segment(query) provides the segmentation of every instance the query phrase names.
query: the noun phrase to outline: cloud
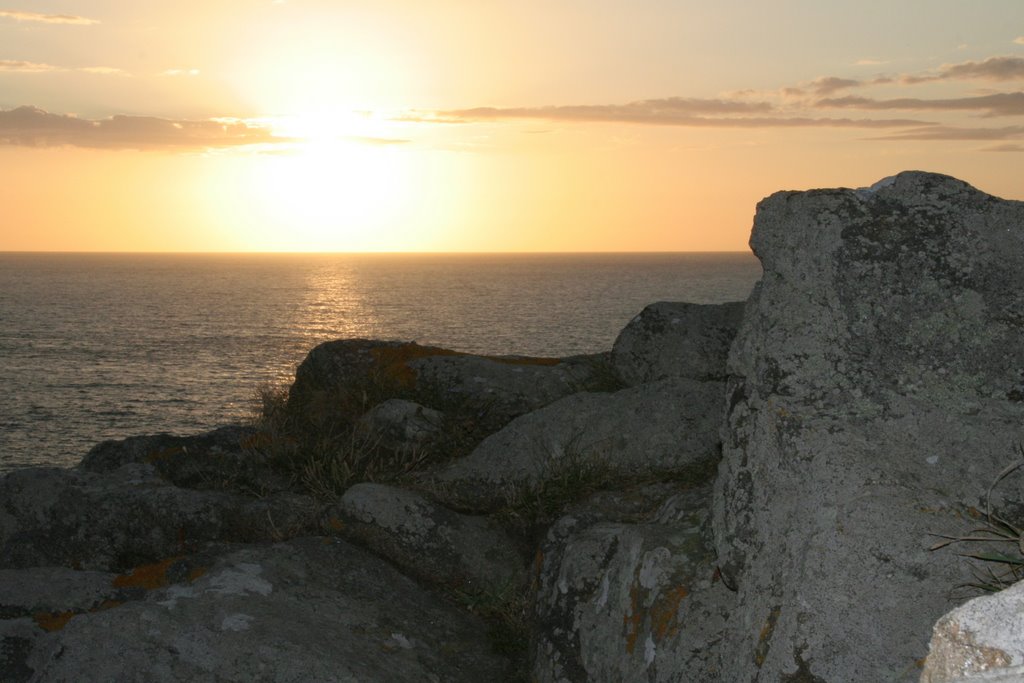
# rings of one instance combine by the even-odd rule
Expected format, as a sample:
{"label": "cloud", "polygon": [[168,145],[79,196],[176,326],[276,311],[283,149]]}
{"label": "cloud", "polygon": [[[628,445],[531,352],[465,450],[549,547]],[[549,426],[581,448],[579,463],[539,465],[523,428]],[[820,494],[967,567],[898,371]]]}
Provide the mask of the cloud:
{"label": "cloud", "polygon": [[1024,45],[1024,36],[1020,36],[1020,37],[1015,38],[1013,42],[1016,44],[1020,45]]}
{"label": "cloud", "polygon": [[71,68],[42,63],[38,63],[21,60],[0,60],[0,72],[33,73],[33,74],[75,71],[99,75],[129,76],[129,73],[119,68],[99,66]]}
{"label": "cloud", "polygon": [[67,115],[49,113],[36,107],[24,106],[12,110],[0,111],[0,144],[39,147],[70,146],[113,149],[198,149],[284,142],[284,139],[274,137],[268,128],[233,119],[189,120],[176,120],[151,117],[119,115],[99,120],[83,119]]}
{"label": "cloud", "polygon": [[624,122],[674,125],[700,115],[722,115],[768,113],[775,108],[768,102],[749,102],[734,100],[671,97],[667,98],[638,101],[620,105],[570,105],[535,107],[485,107],[439,112],[442,117],[460,120],[506,119],[523,118],[553,120]]}
{"label": "cloud", "polygon": [[924,141],[947,140],[1015,140],[1024,138],[1024,126],[1009,126],[998,128],[971,128],[951,126],[931,126],[887,134],[873,139],[878,140],[915,140]]}
{"label": "cloud", "polygon": [[901,77],[900,81],[905,84],[913,84],[945,80],[955,80],[960,79],[971,80],[975,79],[1001,81],[1024,79],[1024,57],[1008,56],[1000,56],[986,59],[980,62],[971,61],[955,64],[942,66],[936,74],[908,75]]}
{"label": "cloud", "polygon": [[763,101],[747,102],[735,100],[675,98],[647,100],[618,105],[571,105],[532,107],[487,107],[429,112],[408,112],[395,120],[428,123],[463,123],[523,119],[577,122],[606,122],[668,126],[748,128],[785,127],[835,127],[886,128],[927,126],[931,122],[909,119],[867,119],[798,117],[778,115],[774,105]]}
{"label": "cloud", "polygon": [[1011,143],[1006,143],[985,148],[980,151],[997,152],[1024,152],[1024,145]]}
{"label": "cloud", "polygon": [[986,117],[1024,115],[1024,92],[999,93],[980,96],[946,99],[897,98],[880,100],[865,97],[851,96],[819,100],[814,106],[825,108],[851,108],[867,110],[909,110],[954,111],[975,110],[984,111]]}
{"label": "cloud", "polygon": [[34,22],[55,24],[76,25],[93,25],[101,23],[97,20],[74,15],[52,14],[45,14],[33,12],[6,10],[0,10],[0,18],[6,18],[13,19],[20,22]]}
{"label": "cloud", "polygon": [[31,62],[20,60],[0,60],[0,72],[40,73],[58,71],[64,70],[59,67],[47,64]]}
{"label": "cloud", "polygon": [[807,85],[813,93],[820,95],[827,95],[842,90],[859,86],[863,83],[857,80],[835,77],[822,77],[814,80]]}
{"label": "cloud", "polygon": [[119,68],[98,66],[96,67],[83,67],[76,70],[79,71],[93,74],[102,75],[125,76],[131,75],[129,73]]}

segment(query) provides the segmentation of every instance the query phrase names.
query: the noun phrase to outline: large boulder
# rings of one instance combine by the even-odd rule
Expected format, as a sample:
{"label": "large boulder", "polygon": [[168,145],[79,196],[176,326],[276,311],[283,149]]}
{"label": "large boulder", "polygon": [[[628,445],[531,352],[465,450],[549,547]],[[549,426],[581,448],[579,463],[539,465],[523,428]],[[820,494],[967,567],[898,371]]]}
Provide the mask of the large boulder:
{"label": "large boulder", "polygon": [[602,494],[578,506],[556,522],[548,532],[539,552],[540,564],[535,610],[538,622],[532,680],[549,683],[565,681],[687,681],[695,683],[720,680],[715,648],[735,596],[718,581],[708,530],[709,486],[675,492],[642,521],[625,518],[614,509],[618,501]]}
{"label": "large boulder", "polygon": [[[290,390],[289,405],[306,410],[352,410],[345,402],[355,398],[369,402],[366,409],[387,398],[406,398],[446,413],[471,409],[476,419],[495,430],[514,417],[541,407],[569,394],[594,386],[606,376],[607,359],[605,354],[560,359],[513,356],[479,356],[408,342],[349,339],[323,343],[312,350],[297,369],[295,381]],[[339,403],[338,394],[345,395]]]}
{"label": "large boulder", "polygon": [[526,563],[512,539],[499,527],[483,517],[459,514],[427,499],[418,493],[380,484],[362,483],[349,488],[337,503],[325,512],[325,527],[347,538],[359,542],[392,561],[407,573],[434,584],[441,584],[470,593],[494,593],[507,588],[518,589],[525,584]]}
{"label": "large boulder", "polygon": [[38,681],[317,681],[474,682],[507,679],[508,661],[492,653],[483,623],[424,590],[382,561],[338,539],[312,537],[277,544],[246,547],[224,555],[198,577],[148,592],[144,599],[70,618],[58,631],[10,642],[33,647],[18,669],[32,672]]}
{"label": "large boulder", "polygon": [[11,472],[0,479],[0,568],[22,568],[38,566],[60,566],[103,571],[118,570],[192,551],[211,541],[248,541],[274,539],[309,531],[317,522],[313,499],[295,494],[281,494],[263,499],[255,499],[230,492],[186,489],[169,484],[157,472],[154,465],[129,463],[107,473],[51,468],[28,468]]}
{"label": "large boulder", "polygon": [[659,302],[647,306],[624,328],[615,341],[612,352],[612,362],[620,378],[629,386],[674,377],[682,377],[701,380],[724,380],[726,373],[726,361],[729,349],[739,327],[744,308],[744,301],[719,304],[703,304],[668,302]]}
{"label": "large boulder", "polygon": [[206,433],[184,436],[161,434],[130,437],[125,439],[104,441],[92,448],[78,465],[77,469],[95,473],[113,472],[128,463],[152,465],[160,477],[176,486],[188,488],[245,491],[261,495],[287,490],[290,482],[270,468],[258,451],[264,437],[255,428],[239,425],[227,425]]}
{"label": "large boulder", "polygon": [[1019,582],[1004,591],[976,598],[944,615],[935,625],[928,655],[921,678],[921,683],[970,683],[974,681],[1024,681],[1024,583]]}
{"label": "large boulder", "polygon": [[596,467],[620,479],[646,475],[679,473],[687,469],[704,468],[718,460],[720,449],[719,429],[724,409],[723,383],[676,379],[627,388],[614,393],[577,393],[516,419],[501,430],[483,440],[471,454],[441,469],[434,477],[441,490],[466,505],[486,509],[501,506],[511,488],[536,486],[551,478],[564,476],[566,468],[589,468]]}
{"label": "large boulder", "polygon": [[962,532],[961,516],[974,507],[1013,455],[1024,413],[1024,203],[1000,200],[946,176],[908,171],[865,190],[825,190],[778,193],[759,203],[751,244],[765,271],[749,302],[730,356],[730,399],[714,502],[714,531],[723,577],[738,590],[738,602],[721,645],[723,680],[875,681],[916,679],[932,623],[950,607],[949,590],[971,578],[952,554],[928,553],[934,534]]}

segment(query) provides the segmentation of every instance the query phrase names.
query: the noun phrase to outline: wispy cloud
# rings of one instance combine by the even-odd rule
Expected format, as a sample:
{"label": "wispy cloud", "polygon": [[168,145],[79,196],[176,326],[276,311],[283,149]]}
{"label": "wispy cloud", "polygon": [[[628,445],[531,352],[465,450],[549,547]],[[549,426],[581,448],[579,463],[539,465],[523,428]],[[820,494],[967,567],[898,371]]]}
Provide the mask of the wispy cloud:
{"label": "wispy cloud", "polygon": [[99,24],[100,21],[80,16],[59,14],[46,14],[33,12],[12,10],[0,10],[0,18],[6,18],[21,22],[33,22],[55,24],[84,25],[90,25]]}
{"label": "wispy cloud", "polygon": [[877,99],[855,96],[821,99],[815,105],[824,108],[850,108],[866,110],[956,111],[973,110],[983,111],[986,117],[1024,115],[1024,92],[1011,92],[969,97],[945,99],[898,98],[890,99]]}
{"label": "wispy cloud", "polygon": [[71,68],[42,63],[19,60],[0,60],[0,72],[28,73],[32,74],[62,72],[70,72],[74,71],[99,75],[129,76],[129,73],[121,69],[112,67],[98,66]]}
{"label": "wispy cloud", "polygon": [[838,91],[859,86],[863,83],[858,80],[836,77],[835,76],[818,78],[807,85],[808,89],[815,94],[820,95],[828,95]]}
{"label": "wispy cloud", "polygon": [[777,114],[776,106],[768,102],[715,99],[666,98],[621,104],[593,105],[569,105],[534,107],[487,107],[431,112],[411,112],[399,118],[406,121],[453,123],[522,119],[581,122],[608,122],[668,126],[753,128],[810,126],[880,128],[903,127],[930,125],[926,121],[903,119],[863,119],[796,117]]}
{"label": "wispy cloud", "polygon": [[119,115],[99,120],[89,120],[67,115],[49,113],[37,108],[27,106],[0,112],[0,144],[39,147],[68,146],[115,149],[199,149],[283,142],[281,138],[275,137],[268,128],[237,120],[178,120],[149,117]]}
{"label": "wispy cloud", "polygon": [[62,68],[47,64],[18,60],[0,60],[0,72],[38,73],[58,71]]}
{"label": "wispy cloud", "polygon": [[996,152],[1024,152],[1024,144],[1006,143],[985,148],[981,151]]}
{"label": "wispy cloud", "polygon": [[1024,126],[1009,126],[997,128],[976,128],[952,126],[932,126],[928,127],[895,132],[873,139],[880,140],[917,140],[924,141],[947,140],[971,140],[980,141],[1015,140],[1024,138]]}
{"label": "wispy cloud", "polygon": [[947,80],[979,80],[1006,81],[1024,79],[1024,57],[1008,56],[999,56],[989,58],[979,62],[971,61],[956,64],[944,65],[935,74],[905,75],[900,78],[901,83],[910,84]]}
{"label": "wispy cloud", "polygon": [[[971,61],[955,64],[944,65],[934,72],[910,74],[888,75],[880,75],[873,78],[860,80],[833,76],[824,76],[795,87],[783,88],[782,93],[787,96],[820,95],[829,95],[839,91],[869,86],[894,84],[911,85],[939,81],[966,80],[978,80],[1001,81],[1024,80],[1024,57],[1008,56],[990,57],[980,62]],[[868,60],[861,60],[858,65],[875,63]]]}
{"label": "wispy cloud", "polygon": [[100,75],[125,76],[131,75],[126,71],[120,68],[97,66],[93,67],[83,67],[75,70],[83,72]]}
{"label": "wispy cloud", "polygon": [[1024,45],[1024,36],[1020,36],[1020,37],[1015,38],[1013,42],[1016,44],[1020,45]]}
{"label": "wispy cloud", "polygon": [[771,103],[761,101],[753,102],[734,100],[672,97],[668,98],[645,100],[615,105],[569,105],[534,107],[483,107],[439,112],[442,117],[464,120],[526,118],[553,120],[594,121],[609,121],[660,124],[673,124],[703,115],[763,114],[771,112],[774,108]]}

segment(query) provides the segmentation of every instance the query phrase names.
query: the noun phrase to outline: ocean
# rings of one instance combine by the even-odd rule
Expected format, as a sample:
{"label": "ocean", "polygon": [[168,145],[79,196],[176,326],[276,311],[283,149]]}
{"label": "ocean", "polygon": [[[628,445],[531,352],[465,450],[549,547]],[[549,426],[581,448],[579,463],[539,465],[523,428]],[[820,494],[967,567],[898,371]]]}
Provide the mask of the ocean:
{"label": "ocean", "polygon": [[339,338],[403,339],[474,353],[532,355],[554,357],[610,350],[618,333],[645,305],[657,301],[723,302],[745,299],[762,272],[757,259],[746,253],[400,255],[294,254],[64,254],[0,253],[0,471],[35,465],[72,466],[98,441],[159,432],[191,434],[250,417],[257,390],[262,385],[289,382],[298,363],[316,343]]}

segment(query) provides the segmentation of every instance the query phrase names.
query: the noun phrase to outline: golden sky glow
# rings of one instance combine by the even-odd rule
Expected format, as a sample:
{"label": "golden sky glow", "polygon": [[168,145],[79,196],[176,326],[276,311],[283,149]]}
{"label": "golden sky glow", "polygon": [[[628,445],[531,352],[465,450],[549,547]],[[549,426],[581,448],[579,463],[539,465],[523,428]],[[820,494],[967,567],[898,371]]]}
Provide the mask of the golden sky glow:
{"label": "golden sky glow", "polygon": [[0,1],[0,250],[249,251],[576,251],[744,250],[756,201],[777,189],[866,185],[904,169],[950,173],[1000,197],[1024,199],[1024,5],[1020,0],[928,0],[828,2],[548,0],[469,2],[449,0],[184,0],[177,2]]}

